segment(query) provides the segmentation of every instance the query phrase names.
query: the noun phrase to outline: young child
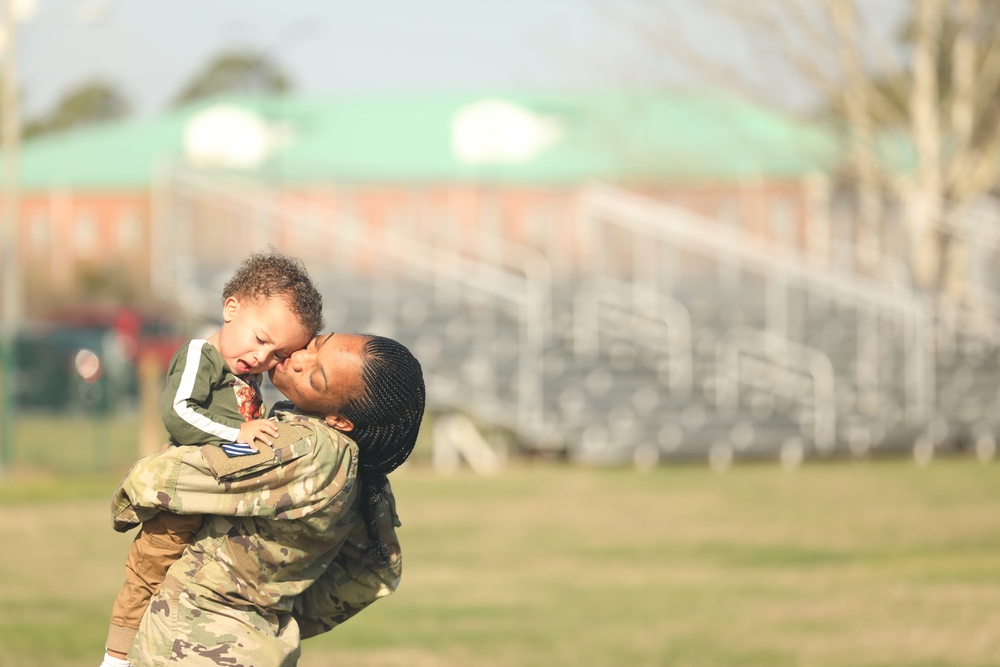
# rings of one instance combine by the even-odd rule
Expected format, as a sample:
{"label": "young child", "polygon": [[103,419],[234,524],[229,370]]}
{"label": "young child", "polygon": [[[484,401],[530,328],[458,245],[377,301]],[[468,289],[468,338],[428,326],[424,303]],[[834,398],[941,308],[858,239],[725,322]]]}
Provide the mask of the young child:
{"label": "young child", "polygon": [[[223,324],[208,340],[195,339],[182,346],[171,359],[161,406],[171,445],[219,445],[230,457],[256,453],[255,439],[271,445],[278,428],[266,419],[257,377],[307,344],[322,328],[322,299],[300,262],[275,252],[252,254],[223,288]],[[164,579],[167,568],[177,560],[202,522],[202,516],[161,513],[141,527],[127,558],[125,583],[114,603],[103,666],[129,666],[127,655],[149,601]]]}

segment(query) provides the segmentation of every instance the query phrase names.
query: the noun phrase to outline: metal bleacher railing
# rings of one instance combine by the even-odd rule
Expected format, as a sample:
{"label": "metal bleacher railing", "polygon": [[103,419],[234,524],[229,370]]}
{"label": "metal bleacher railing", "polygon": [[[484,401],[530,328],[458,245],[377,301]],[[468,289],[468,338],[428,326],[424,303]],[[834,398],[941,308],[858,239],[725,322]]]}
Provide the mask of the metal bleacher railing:
{"label": "metal bleacher railing", "polygon": [[[510,429],[521,446],[537,451],[560,451],[583,461],[652,463],[667,458],[705,459],[721,467],[738,458],[770,457],[795,466],[808,456],[910,451],[933,452],[953,429],[939,399],[941,388],[955,385],[937,350],[939,314],[925,295],[840,268],[822,260],[762,242],[737,229],[618,188],[594,185],[578,193],[574,229],[583,260],[567,260],[566,240],[547,233],[533,248],[513,243],[472,224],[459,229],[449,220],[401,220],[379,227],[322,201],[192,172],[174,171],[163,175],[154,200],[156,288],[161,296],[215,317],[222,281],[245,255],[268,244],[305,259],[325,296],[330,327],[390,334],[412,347],[426,368],[430,409],[440,414],[463,413],[479,424]],[[469,421],[441,419],[441,440],[466,438]],[[495,466],[496,456],[485,456],[483,467]],[[975,418],[980,433],[987,432],[982,417]],[[463,430],[445,434],[448,422]]]}
{"label": "metal bleacher railing", "polygon": [[[590,228],[600,235],[623,230],[635,249],[635,261],[621,263],[621,278],[628,284],[671,296],[691,310],[697,338],[706,352],[696,371],[714,421],[733,425],[727,440],[707,443],[725,458],[739,450],[776,448],[791,459],[798,450],[830,455],[843,445],[860,454],[879,446],[901,446],[900,438],[911,443],[935,416],[932,312],[923,296],[832,266],[818,259],[764,242],[747,233],[620,189],[601,186],[587,190],[582,208]],[[800,429],[767,429],[781,423],[772,407],[776,402]],[[676,265],[668,267],[641,257],[668,258]],[[761,431],[765,441],[752,443],[752,428]],[[747,416],[738,415],[742,404],[752,408]],[[754,402],[766,408],[752,410]]]}
{"label": "metal bleacher railing", "polygon": [[939,373],[938,394],[940,418],[935,425],[939,440],[946,437],[963,445],[973,446],[981,459],[991,459],[996,454],[996,433],[1000,426],[1000,307],[1000,274],[997,270],[1000,247],[1000,201],[986,197],[975,202],[950,207],[937,225],[935,230],[945,252],[945,284],[935,298],[935,319]]}

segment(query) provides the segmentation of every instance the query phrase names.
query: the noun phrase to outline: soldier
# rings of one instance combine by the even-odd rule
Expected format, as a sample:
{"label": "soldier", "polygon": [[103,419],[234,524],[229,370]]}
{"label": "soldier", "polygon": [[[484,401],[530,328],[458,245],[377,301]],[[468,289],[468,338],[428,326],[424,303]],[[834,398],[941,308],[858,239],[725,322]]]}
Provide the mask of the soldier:
{"label": "soldier", "polygon": [[300,654],[300,640],[329,630],[397,588],[401,572],[401,554],[395,530],[399,523],[387,474],[404,462],[414,446],[423,413],[425,391],[420,365],[404,346],[390,339],[370,335],[332,334],[318,337],[269,372],[273,384],[295,405],[279,404],[273,417],[279,432],[271,447],[261,443],[259,454],[230,459],[218,446],[173,447],[138,461],[120,483],[112,503],[114,529],[124,532],[162,511],[206,514],[202,528],[169,572],[143,617],[130,656],[143,667],[180,663],[187,666],[248,665],[275,667],[295,665]]}
{"label": "soldier", "polygon": [[[231,457],[256,453],[255,440],[270,444],[269,438],[276,434],[276,426],[265,418],[258,378],[296,350],[305,346],[322,327],[322,299],[301,262],[273,251],[250,255],[223,288],[222,326],[208,338],[189,341],[172,356],[162,403],[163,422],[172,445],[218,445]],[[143,525],[130,550],[126,567],[128,575],[113,607],[107,640],[105,665],[123,664],[153,592],[161,585],[165,572],[180,556],[190,538],[202,525],[198,514],[177,515],[165,511]]]}

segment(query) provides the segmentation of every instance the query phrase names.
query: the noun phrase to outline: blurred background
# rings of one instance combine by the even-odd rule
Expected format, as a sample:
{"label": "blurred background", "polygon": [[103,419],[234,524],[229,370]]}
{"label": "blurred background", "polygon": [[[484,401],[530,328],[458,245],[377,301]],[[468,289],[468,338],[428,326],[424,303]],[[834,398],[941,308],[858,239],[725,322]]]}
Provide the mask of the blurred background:
{"label": "blurred background", "polygon": [[380,333],[402,340],[424,364],[428,411],[415,454],[393,477],[407,572],[399,592],[334,632],[305,643],[301,665],[547,667],[561,664],[798,667],[991,665],[1000,650],[996,437],[1000,422],[1000,198],[1000,3],[986,0],[506,0],[237,1],[5,0],[0,3],[0,535],[0,666],[73,667],[96,664],[131,536],[109,530],[107,497],[132,461],[164,442],[158,402],[167,361],[180,343],[220,325],[222,284],[249,253],[273,247],[303,260],[323,293],[327,330]]}
{"label": "blurred background", "polygon": [[[116,470],[161,441],[155,402],[165,363],[180,342],[218,326],[221,285],[246,255],[270,246],[303,259],[323,293],[328,329],[393,335],[412,348],[425,366],[430,397],[420,456],[442,469],[498,470],[515,456],[651,468],[665,461],[697,460],[722,469],[739,460],[766,459],[794,468],[809,458],[912,456],[925,463],[940,453],[967,453],[992,460],[1000,409],[997,158],[1000,10],[988,1],[778,2],[750,8],[731,2],[556,0],[549,2],[318,2],[127,3],[110,0],[9,0],[3,49],[3,418],[0,422],[0,464],[6,470]],[[43,445],[67,427],[82,435],[70,454]]]}

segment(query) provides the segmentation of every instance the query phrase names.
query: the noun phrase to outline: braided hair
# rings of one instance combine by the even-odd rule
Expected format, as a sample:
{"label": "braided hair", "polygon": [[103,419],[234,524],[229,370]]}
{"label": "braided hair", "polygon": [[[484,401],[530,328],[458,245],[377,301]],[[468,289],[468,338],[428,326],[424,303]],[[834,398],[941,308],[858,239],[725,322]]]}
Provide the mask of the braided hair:
{"label": "braided hair", "polygon": [[413,450],[424,411],[425,389],[421,366],[405,346],[392,339],[368,334],[362,350],[362,380],[365,388],[340,408],[340,412],[354,423],[354,428],[350,435],[359,447],[359,476],[361,481],[362,515],[371,544],[367,557],[377,565],[384,566],[389,562],[389,552],[377,530],[376,513],[383,499],[383,490],[387,482],[387,475],[405,461]]}

